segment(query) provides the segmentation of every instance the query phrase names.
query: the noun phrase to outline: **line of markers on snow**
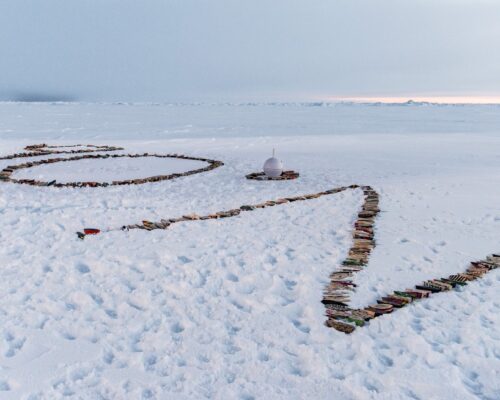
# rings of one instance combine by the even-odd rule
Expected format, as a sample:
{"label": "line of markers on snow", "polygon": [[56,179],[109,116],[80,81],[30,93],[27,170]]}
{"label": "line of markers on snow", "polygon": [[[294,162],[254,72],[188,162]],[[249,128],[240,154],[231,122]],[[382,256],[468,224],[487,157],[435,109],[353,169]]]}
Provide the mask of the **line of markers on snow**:
{"label": "line of markers on snow", "polygon": [[[374,231],[376,217],[379,212],[379,194],[369,186],[349,185],[316,193],[299,196],[286,197],[201,216],[196,214],[189,214],[176,218],[162,219],[156,222],[145,220],[137,224],[121,226],[121,230],[141,229],[146,230],[166,229],[173,224],[181,222],[227,218],[236,216],[244,212],[300,201],[309,200],[351,189],[362,189],[364,196],[364,202],[354,224],[353,243],[345,260],[330,276],[330,282],[324,290],[322,303],[326,306],[327,326],[347,334],[351,333],[358,327],[365,326],[368,321],[379,316],[391,313],[396,309],[401,308],[417,300],[427,298],[432,294],[451,290],[465,285],[500,267],[500,254],[493,254],[482,260],[470,263],[465,272],[451,275],[445,278],[427,280],[411,289],[396,291],[379,299],[376,303],[361,309],[353,309],[349,307],[350,294],[355,290],[356,285],[351,279],[355,273],[365,268],[368,264],[370,254],[375,246]],[[0,181],[38,186],[65,187],[103,187],[117,185],[139,184],[173,179],[211,170],[224,165],[221,161],[175,154],[144,154],[87,154],[80,156],[65,158],[55,158],[30,162],[9,166],[0,171]],[[110,183],[90,182],[57,183],[56,181],[46,182],[24,179],[18,180],[11,178],[12,173],[19,169],[57,162],[73,161],[83,159],[117,158],[120,157],[145,157],[176,158],[208,162],[207,167],[176,174],[162,175],[139,179],[116,181]],[[51,146],[44,144],[26,146],[26,152],[0,157],[1,160],[59,154],[70,154],[113,151],[124,150],[120,147],[87,145]],[[278,177],[270,178],[262,173],[251,173],[245,178],[256,180],[288,180],[298,178],[299,174],[294,171],[285,171]],[[95,228],[86,228],[81,232],[77,232],[78,238],[83,239],[88,235],[98,235],[102,230]],[[55,150],[62,148],[74,148],[81,147],[77,150]]]}
{"label": "line of markers on snow", "polygon": [[[58,188],[69,187],[75,188],[88,187],[103,187],[123,185],[142,184],[162,181],[209,171],[224,165],[221,161],[198,157],[194,157],[177,154],[167,154],[143,153],[141,154],[87,154],[78,156],[54,158],[32,161],[21,164],[7,166],[7,167],[0,171],[0,181],[37,186],[50,186]],[[54,181],[41,181],[33,179],[15,179],[10,176],[18,170],[35,167],[40,165],[74,161],[85,159],[94,159],[125,158],[123,157],[132,158],[152,157],[159,158],[172,158],[207,162],[208,166],[201,168],[184,172],[165,175],[160,175],[144,178],[106,182],[98,182],[94,181],[61,183]],[[89,149],[73,150],[67,152],[63,151],[52,151],[45,145],[28,146],[31,150],[30,157],[51,154],[57,154],[66,153],[73,154],[82,152],[86,153],[90,152]],[[105,146],[100,146],[98,151],[112,151],[119,150],[121,148]],[[3,159],[12,159],[8,156]]]}
{"label": "line of markers on snow", "polygon": [[[451,275],[445,278],[428,280],[410,289],[401,290],[380,298],[377,302],[362,309],[351,309],[348,304],[350,295],[357,285],[351,279],[354,274],[367,266],[371,250],[375,247],[374,234],[375,218],[380,211],[378,207],[379,198],[377,193],[369,186],[351,185],[347,187],[340,187],[317,193],[276,199],[252,205],[244,205],[238,208],[218,212],[206,215],[189,214],[177,218],[163,219],[157,222],[145,220],[137,224],[123,226],[121,230],[142,229],[148,231],[167,228],[176,223],[191,221],[227,218],[236,216],[243,212],[266,208],[298,201],[303,201],[341,192],[348,189],[362,189],[365,197],[363,205],[354,224],[353,243],[346,258],[338,269],[330,275],[330,283],[324,290],[322,302],[325,306],[327,319],[325,325],[347,334],[351,333],[358,327],[365,326],[369,320],[394,311],[420,299],[428,298],[431,294],[451,290],[481,277],[488,272],[500,267],[500,255],[491,255],[485,260],[471,263],[465,272]],[[95,229],[86,229],[83,233],[77,232],[78,236],[82,239],[88,234],[96,234],[101,231]]]}

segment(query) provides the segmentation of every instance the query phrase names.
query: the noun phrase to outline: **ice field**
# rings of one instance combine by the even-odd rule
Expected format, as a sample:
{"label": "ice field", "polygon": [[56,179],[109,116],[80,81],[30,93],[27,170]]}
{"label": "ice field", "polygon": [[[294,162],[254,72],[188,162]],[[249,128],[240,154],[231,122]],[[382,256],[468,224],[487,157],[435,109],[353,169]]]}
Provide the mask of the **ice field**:
{"label": "ice field", "polygon": [[[224,166],[211,171],[163,182],[101,188],[54,188],[0,183],[0,399],[372,399],[500,399],[500,271],[494,271],[458,291],[441,294],[375,320],[348,336],[326,327],[321,294],[330,274],[346,255],[351,241],[352,225],[362,201],[361,190],[256,211],[223,220],[180,223],[164,231],[116,231],[78,241],[75,233],[84,227],[113,228],[149,220],[213,212],[285,196],[300,195],[349,184],[371,185],[381,195],[375,235],[377,243],[367,268],[354,277],[358,286],[351,303],[360,307],[393,290],[465,269],[468,262],[500,250],[500,106],[305,104],[42,104],[0,103],[0,156],[16,153],[33,143],[116,145],[128,153],[178,153],[224,161]],[[139,178],[164,173],[180,173],[200,166],[193,160],[137,159],[77,160],[16,171],[18,177],[65,181]],[[274,147],[286,167],[301,172],[298,180],[282,182],[248,181],[244,175],[259,170]],[[26,160],[0,160],[0,169]]]}

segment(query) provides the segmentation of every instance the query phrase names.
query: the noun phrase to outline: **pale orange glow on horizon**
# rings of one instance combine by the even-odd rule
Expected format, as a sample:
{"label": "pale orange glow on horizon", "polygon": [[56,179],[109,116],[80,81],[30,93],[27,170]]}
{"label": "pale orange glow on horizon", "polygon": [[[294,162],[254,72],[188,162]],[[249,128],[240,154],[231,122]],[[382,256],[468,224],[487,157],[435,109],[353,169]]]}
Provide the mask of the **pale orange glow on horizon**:
{"label": "pale orange glow on horizon", "polygon": [[420,102],[425,102],[443,104],[500,104],[500,96],[485,95],[483,96],[424,96],[419,95],[415,96],[336,96],[325,96],[320,98],[325,101],[340,102],[345,101],[349,102],[370,103],[374,103],[378,102],[383,103],[405,103],[409,101]]}

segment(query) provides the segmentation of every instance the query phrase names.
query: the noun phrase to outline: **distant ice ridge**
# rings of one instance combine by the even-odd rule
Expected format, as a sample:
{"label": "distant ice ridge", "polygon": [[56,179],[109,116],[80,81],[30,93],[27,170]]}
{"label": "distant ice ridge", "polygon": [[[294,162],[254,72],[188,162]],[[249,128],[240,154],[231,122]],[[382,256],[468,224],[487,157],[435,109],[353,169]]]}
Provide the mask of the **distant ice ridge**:
{"label": "distant ice ridge", "polygon": [[438,105],[423,103],[410,103],[389,105],[380,103],[361,104],[355,103],[307,102],[255,102],[243,103],[229,102],[220,104],[212,103],[57,103],[0,103],[0,136],[4,139],[13,139],[18,145],[20,138],[30,143],[35,139],[41,142],[58,141],[62,139],[79,142],[85,140],[112,142],[122,139],[139,140],[245,137],[304,137],[340,135],[405,134],[435,135],[440,133],[451,134],[498,134],[500,123],[499,105]]}
{"label": "distant ice ridge", "polygon": [[34,100],[26,101],[8,100],[0,101],[0,105],[5,104],[15,104],[24,105],[31,104],[36,105],[40,104],[47,105],[103,105],[126,106],[158,106],[169,107],[194,106],[192,107],[202,106],[221,107],[219,106],[240,107],[363,107],[367,106],[378,107],[419,107],[423,106],[444,107],[500,107],[499,103],[480,104],[474,103],[447,103],[410,100],[403,102],[385,102],[355,101],[311,101],[289,102],[285,101],[267,102],[167,102],[128,102],[124,101],[108,102],[65,101],[38,101]]}

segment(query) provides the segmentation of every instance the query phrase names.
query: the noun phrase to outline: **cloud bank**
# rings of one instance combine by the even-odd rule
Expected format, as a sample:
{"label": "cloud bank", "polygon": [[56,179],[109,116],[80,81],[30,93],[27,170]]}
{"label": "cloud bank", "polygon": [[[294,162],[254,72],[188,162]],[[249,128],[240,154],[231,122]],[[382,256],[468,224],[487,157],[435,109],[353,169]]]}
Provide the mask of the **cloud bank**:
{"label": "cloud bank", "polygon": [[4,0],[0,4],[0,99],[79,99],[89,101],[192,101],[238,99],[302,99],[332,96],[468,95],[500,95],[500,2],[485,0],[377,0],[360,0],[308,1],[286,0],[239,2],[231,0],[105,0],[44,0]]}

